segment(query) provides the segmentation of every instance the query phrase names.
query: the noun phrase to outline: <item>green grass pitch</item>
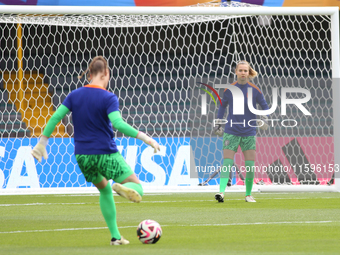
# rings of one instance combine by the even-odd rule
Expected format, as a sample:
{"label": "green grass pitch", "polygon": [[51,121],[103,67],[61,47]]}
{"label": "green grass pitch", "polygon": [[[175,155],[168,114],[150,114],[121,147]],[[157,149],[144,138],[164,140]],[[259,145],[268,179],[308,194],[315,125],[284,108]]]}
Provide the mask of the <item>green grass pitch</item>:
{"label": "green grass pitch", "polygon": [[[242,193],[227,193],[225,203],[216,203],[213,193],[175,193],[177,194],[145,195],[141,204],[135,204],[115,195],[117,218],[121,233],[131,244],[124,246],[109,246],[110,235],[100,211],[98,194],[88,195],[60,195],[0,196],[0,254],[92,254],[202,254],[206,255],[229,254],[340,254],[340,193],[253,193],[258,203],[246,203]],[[162,225],[163,235],[158,243],[147,245],[140,243],[136,235],[136,228],[139,222],[146,219],[154,219]]]}

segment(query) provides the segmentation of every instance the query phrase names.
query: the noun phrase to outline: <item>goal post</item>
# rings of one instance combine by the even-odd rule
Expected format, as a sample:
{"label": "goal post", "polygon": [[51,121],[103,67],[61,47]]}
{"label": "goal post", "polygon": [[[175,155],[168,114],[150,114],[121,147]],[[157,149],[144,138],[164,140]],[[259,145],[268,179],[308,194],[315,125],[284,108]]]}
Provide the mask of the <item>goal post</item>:
{"label": "goal post", "polygon": [[[339,49],[340,51],[339,34],[339,10],[335,10],[335,12],[331,15],[332,27],[332,32],[331,36],[332,40],[332,70],[333,88],[332,86],[333,92],[333,99],[338,98],[340,95],[340,54]],[[333,100],[334,116],[333,114],[334,122],[334,155],[339,155],[340,151],[340,144],[337,142],[340,141],[340,134],[336,131],[340,126],[340,121],[339,110],[340,104],[339,100]],[[337,191],[340,192],[340,181],[336,181],[335,186]],[[340,164],[340,159],[336,156],[334,156],[334,164]],[[335,179],[340,180],[340,171],[335,172]]]}
{"label": "goal post", "polygon": [[[217,114],[218,102],[217,96],[210,89],[197,85],[205,83],[222,95],[223,85],[231,83],[235,77],[234,67],[238,60],[247,59],[259,73],[259,77],[254,81],[263,92],[270,107],[273,102],[273,86],[281,91],[285,87],[303,88],[311,93],[311,99],[305,106],[313,115],[305,117],[295,105],[287,105],[287,118],[295,118],[299,126],[293,128],[275,125],[267,132],[257,131],[257,164],[282,170],[255,174],[254,190],[269,191],[340,191],[340,174],[335,167],[340,165],[340,134],[340,101],[332,99],[340,98],[339,7],[248,7],[212,3],[210,7],[126,7],[44,6],[0,6],[0,26],[2,54],[0,64],[2,81],[0,106],[2,110],[0,153],[0,194],[21,193],[49,193],[94,192],[95,188],[84,180],[73,154],[73,131],[71,115],[66,116],[57,127],[48,144],[49,159],[39,164],[29,153],[52,114],[70,92],[86,84],[84,79],[80,80],[76,77],[85,70],[91,58],[101,54],[107,59],[112,72],[108,90],[118,95],[123,118],[130,124],[154,137],[161,144],[161,151],[156,155],[152,155],[152,150],[136,139],[128,138],[117,132],[116,139],[119,150],[141,181],[146,192],[194,192],[218,190],[218,179],[214,178],[204,187],[197,185],[209,177],[211,172],[196,173],[197,167],[213,166],[222,162],[222,140],[212,134],[212,123]],[[242,181],[236,174],[230,191],[245,190]],[[235,162],[240,168],[244,162],[241,156],[237,156]],[[279,118],[282,110],[280,105],[272,116]],[[288,94],[293,99],[300,98],[300,93]],[[335,185],[326,185],[333,177]],[[211,95],[205,94],[202,89],[206,89]],[[315,172],[320,167],[323,172]]]}

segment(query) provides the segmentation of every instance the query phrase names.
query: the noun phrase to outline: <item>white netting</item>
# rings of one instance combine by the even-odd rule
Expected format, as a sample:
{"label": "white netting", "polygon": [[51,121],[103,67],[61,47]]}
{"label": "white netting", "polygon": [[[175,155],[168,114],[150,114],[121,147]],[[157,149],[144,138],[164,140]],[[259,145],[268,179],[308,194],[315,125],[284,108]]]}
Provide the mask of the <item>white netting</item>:
{"label": "white netting", "polygon": [[[183,24],[216,20],[221,19],[228,19],[241,15],[47,15],[49,14],[41,15],[28,15],[24,13],[22,14],[1,14],[1,20],[5,23],[12,23],[33,24],[61,26],[86,27],[141,27],[150,26]],[[223,3],[219,2],[210,2],[208,3],[204,3],[191,6],[192,7],[259,7],[261,6],[246,3],[234,2],[227,2]]]}
{"label": "white netting", "polygon": [[[334,169],[339,169],[339,165],[334,165],[333,116],[332,102],[331,37],[330,16],[266,16],[258,17],[251,17],[238,17],[224,23],[219,31],[229,35],[228,45],[223,45],[232,56],[229,62],[222,57],[214,61],[231,64],[226,66],[220,65],[215,69],[211,70],[207,79],[195,79],[193,104],[198,106],[192,108],[191,116],[195,116],[192,121],[193,138],[191,142],[196,160],[197,171],[203,171],[200,176],[207,177],[221,165],[222,152],[221,154],[222,139],[214,139],[212,133],[213,121],[217,116],[218,104],[208,97],[208,103],[205,110],[208,115],[202,115],[202,95],[207,96],[199,88],[204,86],[197,86],[198,81],[215,87],[222,97],[223,89],[218,89],[218,85],[229,84],[235,81],[234,69],[237,61],[245,59],[259,72],[260,76],[252,81],[262,90],[269,105],[273,104],[273,87],[279,88],[277,109],[269,118],[277,120],[268,131],[257,131],[257,153],[255,181],[258,184],[328,184],[334,173]],[[281,91],[283,87],[288,88],[303,88],[311,92],[311,100],[304,105],[312,116],[306,116],[294,105],[287,105],[287,114],[282,117],[281,98]],[[246,176],[243,155],[239,152],[235,158],[235,165],[243,172],[243,177],[237,173],[233,175],[235,184],[244,184],[242,178]],[[301,93],[289,93],[287,98],[295,99],[306,97]],[[209,184],[216,184],[218,180],[214,179]]]}
{"label": "white netting", "polygon": [[[0,14],[2,90],[2,109],[0,154],[1,158],[0,184],[5,188],[27,187],[88,187],[76,165],[73,155],[73,133],[71,116],[67,116],[58,127],[49,145],[50,157],[46,163],[36,164],[28,157],[29,146],[34,145],[47,121],[69,92],[85,84],[84,80],[78,80],[77,76],[88,66],[90,59],[97,55],[104,55],[113,71],[109,89],[119,97],[123,118],[130,124],[154,137],[158,137],[164,151],[153,157],[152,151],[134,139],[123,139],[120,134],[116,134],[119,147],[126,159],[143,183],[158,186],[197,185],[200,180],[188,178],[186,166],[188,162],[188,145],[198,137],[210,138],[207,146],[193,146],[196,165],[221,164],[222,155],[211,148],[221,147],[221,140],[212,139],[210,121],[216,116],[217,109],[212,101],[208,99],[208,118],[200,115],[200,91],[195,82],[202,81],[212,82],[224,80],[233,81],[235,62],[246,58],[260,74],[260,78],[254,81],[262,90],[270,105],[272,83],[279,87],[286,86],[309,88],[313,101],[306,106],[312,113],[312,117],[303,117],[295,107],[288,107],[288,117],[299,120],[299,128],[290,128],[275,127],[266,132],[258,132],[258,164],[271,165],[325,164],[334,163],[332,118],[330,25],[330,16],[266,16],[152,15],[26,15]],[[289,167],[289,174],[256,175],[257,182],[262,180],[266,183],[290,183],[295,179],[310,181],[310,173],[294,175]],[[327,182],[333,173],[324,173],[317,176],[323,184]],[[239,167],[244,163],[239,156],[235,162]],[[22,58],[20,43],[17,38],[22,38]],[[278,108],[273,117],[280,117]],[[218,180],[212,180],[209,184],[216,184]],[[237,179],[238,185],[243,182]]]}

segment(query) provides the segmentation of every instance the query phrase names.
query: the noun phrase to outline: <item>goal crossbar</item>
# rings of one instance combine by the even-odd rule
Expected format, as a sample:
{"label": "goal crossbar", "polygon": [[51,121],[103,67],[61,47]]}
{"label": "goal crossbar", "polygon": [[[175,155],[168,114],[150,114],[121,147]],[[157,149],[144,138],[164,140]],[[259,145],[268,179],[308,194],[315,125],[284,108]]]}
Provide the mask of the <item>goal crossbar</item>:
{"label": "goal crossbar", "polygon": [[339,11],[339,7],[260,7],[256,8],[240,7],[215,7],[211,8],[189,7],[123,7],[79,6],[53,6],[53,8],[50,6],[12,6],[0,6],[0,13],[17,14],[62,14],[85,15],[118,15],[122,14],[131,15],[335,15]]}

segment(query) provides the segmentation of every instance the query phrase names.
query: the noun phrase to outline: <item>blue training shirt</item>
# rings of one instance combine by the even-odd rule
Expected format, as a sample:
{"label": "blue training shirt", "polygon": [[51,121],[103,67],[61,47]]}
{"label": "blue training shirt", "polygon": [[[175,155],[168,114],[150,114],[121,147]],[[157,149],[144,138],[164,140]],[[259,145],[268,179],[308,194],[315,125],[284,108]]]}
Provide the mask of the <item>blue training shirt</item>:
{"label": "blue training shirt", "polygon": [[116,144],[113,138],[114,136],[112,126],[108,116],[111,112],[119,111],[119,102],[116,95],[97,85],[87,85],[71,92],[66,98],[62,104],[72,111],[72,115],[74,130],[75,154],[83,154],[87,155],[100,154],[110,154],[118,151]]}
{"label": "blue training shirt", "polygon": [[[256,127],[249,126],[248,123],[249,120],[255,120],[249,122],[249,125],[256,126],[256,115],[249,110],[248,103],[247,95],[249,87],[252,88],[253,98],[252,102],[255,109],[256,109],[256,104],[259,104],[263,110],[268,110],[269,108],[267,103],[260,89],[254,84],[249,82],[243,85],[236,82],[230,84],[237,87],[243,92],[244,98],[244,115],[233,115],[233,97],[231,91],[227,89],[223,92],[222,105],[220,105],[217,116],[218,119],[223,119],[226,107],[229,105],[229,111],[225,128],[224,132],[230,134],[243,137],[256,135]],[[239,123],[241,124],[234,124]]]}

